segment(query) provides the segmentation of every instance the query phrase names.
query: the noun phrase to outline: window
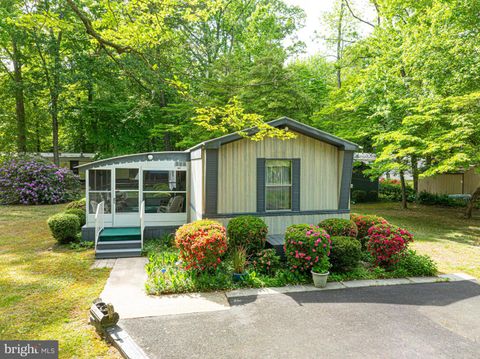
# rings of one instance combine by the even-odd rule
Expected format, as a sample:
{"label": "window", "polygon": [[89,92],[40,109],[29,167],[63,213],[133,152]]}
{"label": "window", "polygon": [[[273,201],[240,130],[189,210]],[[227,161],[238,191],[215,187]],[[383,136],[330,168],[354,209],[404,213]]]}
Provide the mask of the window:
{"label": "window", "polygon": [[150,170],[145,170],[143,173],[143,198],[145,202],[145,213],[186,213],[186,171]]}
{"label": "window", "polygon": [[282,210],[292,210],[292,160],[266,160],[265,164],[266,176],[266,183],[265,193],[266,209],[267,211]]}
{"label": "window", "polygon": [[97,206],[100,202],[104,201],[104,209],[105,213],[111,213],[111,170],[89,170],[89,181],[88,185],[89,197],[89,214],[95,214]]}

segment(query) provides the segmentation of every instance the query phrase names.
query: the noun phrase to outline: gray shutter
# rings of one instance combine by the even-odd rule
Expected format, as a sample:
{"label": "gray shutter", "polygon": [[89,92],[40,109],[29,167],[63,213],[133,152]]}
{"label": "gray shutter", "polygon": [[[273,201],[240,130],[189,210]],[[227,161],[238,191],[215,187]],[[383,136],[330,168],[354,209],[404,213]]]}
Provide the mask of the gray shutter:
{"label": "gray shutter", "polygon": [[343,210],[349,210],[350,193],[350,189],[352,176],[353,166],[353,159],[354,151],[344,151],[344,157],[343,159],[342,174],[340,191],[339,204],[338,209]]}
{"label": "gray shutter", "polygon": [[293,159],[292,162],[292,211],[300,211],[300,184],[301,174],[300,159]]}
{"label": "gray shutter", "polygon": [[205,152],[206,157],[205,172],[205,211],[207,215],[217,214],[217,202],[218,180],[218,149],[207,149]]}
{"label": "gray shutter", "polygon": [[261,213],[265,212],[265,158],[257,158],[256,173],[257,171],[257,189],[256,193],[257,203],[257,213]]}

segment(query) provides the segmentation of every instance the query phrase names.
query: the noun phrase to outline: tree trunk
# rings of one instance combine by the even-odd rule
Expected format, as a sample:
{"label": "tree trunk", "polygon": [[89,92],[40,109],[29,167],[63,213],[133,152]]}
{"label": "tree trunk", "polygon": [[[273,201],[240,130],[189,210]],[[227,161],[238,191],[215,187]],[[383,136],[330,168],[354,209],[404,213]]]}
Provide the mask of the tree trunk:
{"label": "tree trunk", "polygon": [[407,203],[406,186],[405,179],[403,171],[400,171],[400,177],[402,196],[402,209],[407,209]]}
{"label": "tree trunk", "polygon": [[60,32],[56,38],[52,29],[50,30],[52,39],[54,63],[52,76],[53,80],[52,87],[50,92],[51,102],[52,133],[53,145],[53,152],[54,162],[58,167],[60,163],[59,158],[59,152],[58,133],[59,129],[58,118],[58,102],[60,91],[61,91],[60,86],[61,58],[60,60],[60,45],[62,37],[62,32]]}
{"label": "tree trunk", "polygon": [[466,218],[470,219],[472,216],[473,209],[476,201],[480,199],[480,187],[478,187],[472,195],[472,196],[467,205],[465,216]]}
{"label": "tree trunk", "polygon": [[27,152],[26,143],[26,118],[25,114],[24,93],[21,56],[15,37],[13,37],[12,41],[12,45],[13,53],[12,51],[13,58],[12,58],[14,70],[15,93],[16,109],[17,135],[17,152],[22,153]]}
{"label": "tree trunk", "polygon": [[336,60],[337,58],[336,70],[337,84],[337,88],[341,88],[342,83],[341,76],[341,68],[340,63],[339,63],[342,57],[342,37],[343,23],[344,5],[345,7],[344,1],[341,1],[340,7],[340,11],[338,20],[337,29]]}
{"label": "tree trunk", "polygon": [[418,195],[419,174],[418,163],[418,159],[414,156],[412,156],[411,161],[412,172],[413,180],[413,184],[414,190],[416,195]]}

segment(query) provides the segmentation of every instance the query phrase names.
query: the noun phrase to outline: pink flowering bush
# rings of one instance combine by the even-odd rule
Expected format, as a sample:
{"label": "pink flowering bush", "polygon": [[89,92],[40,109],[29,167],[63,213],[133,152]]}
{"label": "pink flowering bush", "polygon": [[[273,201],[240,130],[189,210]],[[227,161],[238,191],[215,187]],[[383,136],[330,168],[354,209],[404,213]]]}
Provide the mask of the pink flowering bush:
{"label": "pink flowering bush", "polygon": [[210,220],[200,220],[183,225],[176,231],[175,238],[176,247],[180,249],[180,257],[185,264],[185,270],[193,269],[201,271],[216,268],[222,261],[222,256],[226,253],[227,247],[227,242],[226,229],[218,222]]}
{"label": "pink flowering bush", "polygon": [[0,204],[23,204],[27,205],[36,204],[53,204],[66,202],[74,200],[79,197],[80,189],[80,178],[67,168],[59,167],[44,159],[32,156],[20,155],[6,155],[0,158]]}
{"label": "pink flowering bush", "polygon": [[388,224],[379,224],[371,227],[368,231],[368,236],[367,249],[374,258],[377,265],[385,267],[389,267],[397,262],[405,252],[408,247],[408,244],[413,241],[413,235],[405,229]]}
{"label": "pink flowering bush", "polygon": [[314,225],[300,224],[289,226],[286,231],[284,248],[286,259],[291,271],[299,274],[304,273],[309,273],[313,266],[321,259],[330,255],[330,250],[331,242],[330,237],[324,229]]}
{"label": "pink flowering bush", "polygon": [[255,269],[258,273],[267,274],[271,274],[275,272],[279,268],[280,264],[280,257],[276,253],[276,249],[264,249],[256,254],[251,263]]}

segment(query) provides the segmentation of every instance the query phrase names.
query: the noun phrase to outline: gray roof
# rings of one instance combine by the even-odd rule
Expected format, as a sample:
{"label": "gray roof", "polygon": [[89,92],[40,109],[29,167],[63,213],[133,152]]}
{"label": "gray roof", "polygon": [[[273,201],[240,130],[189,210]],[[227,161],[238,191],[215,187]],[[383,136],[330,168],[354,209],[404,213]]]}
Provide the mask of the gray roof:
{"label": "gray roof", "polygon": [[[322,141],[343,149],[355,151],[360,147],[356,144],[315,128],[302,123],[287,117],[281,117],[281,118],[268,122],[267,123],[271,126],[279,128],[287,127],[289,129],[302,134]],[[220,137],[205,141],[189,149],[191,151],[203,147],[210,149],[217,148],[224,144],[245,138],[237,133],[233,133]],[[249,135],[255,134],[258,130],[257,128],[252,128],[242,131]]]}
{"label": "gray roof", "polygon": [[[144,162],[164,160],[185,161],[189,161],[190,154],[186,151],[166,151],[164,152],[150,152],[146,153],[132,154],[120,156],[104,159],[78,166],[76,167],[82,170],[86,170],[99,167],[118,164],[137,162]],[[150,161],[148,158],[149,154],[154,157]]]}

